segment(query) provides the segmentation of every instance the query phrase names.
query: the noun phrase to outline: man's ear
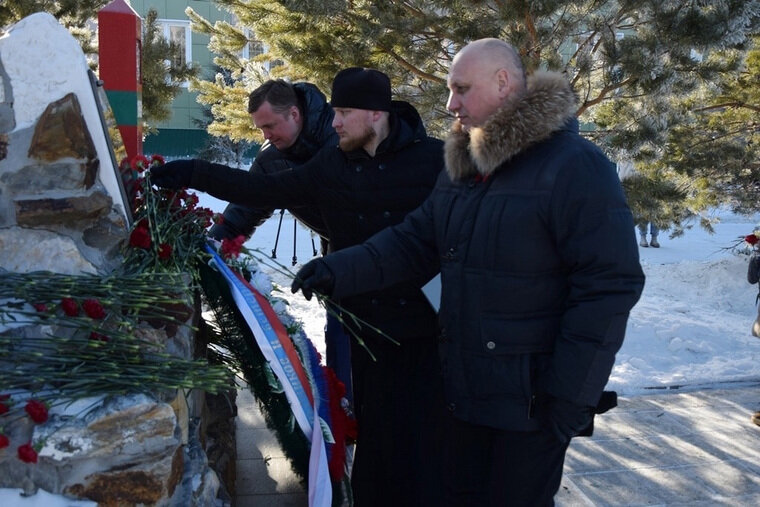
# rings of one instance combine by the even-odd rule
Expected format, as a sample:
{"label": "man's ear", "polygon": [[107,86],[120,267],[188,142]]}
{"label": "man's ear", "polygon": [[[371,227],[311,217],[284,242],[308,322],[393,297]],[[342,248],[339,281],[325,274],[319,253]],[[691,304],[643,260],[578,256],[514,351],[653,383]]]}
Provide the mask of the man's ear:
{"label": "man's ear", "polygon": [[298,122],[300,120],[301,116],[300,110],[299,110],[297,106],[293,105],[290,109],[288,113],[294,120],[294,121]]}
{"label": "man's ear", "polygon": [[501,97],[508,95],[512,85],[511,81],[511,77],[508,72],[506,68],[502,68],[497,71],[495,78],[497,79],[498,90]]}

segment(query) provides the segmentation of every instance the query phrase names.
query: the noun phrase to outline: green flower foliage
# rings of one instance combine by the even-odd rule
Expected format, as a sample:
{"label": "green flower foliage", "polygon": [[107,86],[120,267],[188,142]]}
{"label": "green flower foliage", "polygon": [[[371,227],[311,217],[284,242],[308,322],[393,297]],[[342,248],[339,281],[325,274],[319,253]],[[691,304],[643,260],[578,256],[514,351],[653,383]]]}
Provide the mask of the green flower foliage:
{"label": "green flower foliage", "polygon": [[210,365],[201,360],[186,360],[166,353],[163,345],[145,338],[144,326],[183,326],[190,313],[187,304],[188,283],[179,273],[167,274],[144,273],[130,276],[66,275],[48,272],[18,273],[0,272],[0,358],[0,394],[21,390],[34,393],[36,399],[55,405],[93,396],[153,393],[174,389],[200,389],[215,393],[228,390],[233,377],[225,367]]}

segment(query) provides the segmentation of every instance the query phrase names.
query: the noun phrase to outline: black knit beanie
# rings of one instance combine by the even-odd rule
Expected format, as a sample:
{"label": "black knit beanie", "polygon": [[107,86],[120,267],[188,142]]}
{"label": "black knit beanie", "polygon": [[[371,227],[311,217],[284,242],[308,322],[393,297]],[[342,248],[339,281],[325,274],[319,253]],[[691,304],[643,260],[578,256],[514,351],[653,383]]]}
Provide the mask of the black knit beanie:
{"label": "black knit beanie", "polygon": [[391,89],[389,77],[385,74],[377,70],[368,68],[353,67],[342,70],[336,74],[332,86],[331,106],[341,108],[351,108],[381,111],[391,111]]}

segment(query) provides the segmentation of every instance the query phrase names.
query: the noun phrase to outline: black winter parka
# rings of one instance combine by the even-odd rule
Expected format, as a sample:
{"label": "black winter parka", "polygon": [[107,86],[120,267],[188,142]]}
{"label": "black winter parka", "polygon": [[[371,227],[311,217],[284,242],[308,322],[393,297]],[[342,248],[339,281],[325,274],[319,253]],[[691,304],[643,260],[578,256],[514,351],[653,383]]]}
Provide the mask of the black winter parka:
{"label": "black winter parka", "polygon": [[[297,167],[308,161],[321,149],[326,146],[337,147],[338,137],[332,125],[334,114],[323,93],[312,83],[300,82],[292,85],[299,100],[303,118],[303,124],[301,132],[293,145],[286,149],[280,150],[266,140],[257,154],[249,171],[253,173],[272,174]],[[232,238],[242,235],[248,238],[257,227],[273,215],[273,206],[247,206],[231,203],[225,209],[223,223],[214,225],[208,235],[216,239]],[[305,206],[288,208],[292,215],[323,238],[327,240],[327,231],[318,211]]]}
{"label": "black winter parka", "polygon": [[[306,206],[318,210],[330,240],[329,249],[335,251],[361,243],[384,228],[401,222],[408,213],[418,207],[430,193],[443,166],[443,142],[427,136],[422,120],[416,110],[406,102],[393,101],[390,119],[390,131],[388,137],[380,143],[373,158],[362,149],[346,153],[336,147],[323,149],[307,163],[293,170],[270,175],[241,171],[199,160],[195,161],[191,187],[239,205],[281,207]],[[401,340],[435,336],[437,332],[435,313],[420,290],[426,279],[412,277],[402,282],[380,290],[341,299],[337,302],[349,311],[394,339]],[[363,338],[384,339],[370,333],[365,325],[357,334]]]}
{"label": "black winter parka", "polygon": [[574,93],[560,74],[538,72],[529,82],[527,94],[511,98],[479,129],[466,133],[456,121],[446,142],[446,170],[429,199],[399,225],[380,232],[363,245],[344,250],[323,259],[336,275],[335,297],[422,277],[440,269],[442,280],[439,351],[444,376],[447,406],[455,417],[468,422],[511,431],[532,431],[546,424],[548,401],[554,396],[582,406],[596,406],[624,337],[628,314],[642,292],[644,277],[639,262],[632,217],[613,165],[598,148],[578,135]]}

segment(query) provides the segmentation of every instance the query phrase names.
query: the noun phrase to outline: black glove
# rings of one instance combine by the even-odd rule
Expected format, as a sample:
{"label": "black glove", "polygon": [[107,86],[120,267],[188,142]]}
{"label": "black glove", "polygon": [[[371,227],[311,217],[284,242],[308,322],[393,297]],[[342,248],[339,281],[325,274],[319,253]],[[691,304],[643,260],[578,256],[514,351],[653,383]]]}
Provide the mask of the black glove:
{"label": "black glove", "polygon": [[176,190],[189,187],[192,179],[194,164],[194,159],[183,159],[168,162],[161,166],[151,168],[150,173],[150,182],[160,187]]}
{"label": "black glove", "polygon": [[305,264],[297,273],[291,285],[291,291],[294,293],[300,289],[307,300],[310,300],[312,296],[312,291],[325,295],[330,295],[334,287],[335,282],[335,278],[333,273],[322,259],[314,259]]}
{"label": "black glove", "polygon": [[593,419],[594,407],[578,405],[560,398],[552,398],[549,405],[549,425],[552,431],[559,440],[563,443],[567,443],[590,425]]}

